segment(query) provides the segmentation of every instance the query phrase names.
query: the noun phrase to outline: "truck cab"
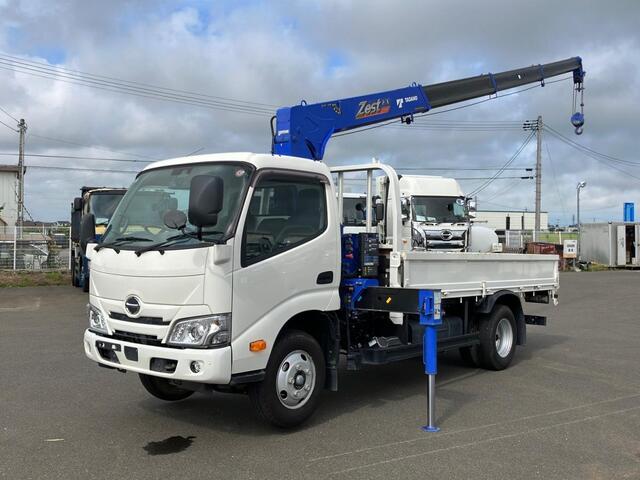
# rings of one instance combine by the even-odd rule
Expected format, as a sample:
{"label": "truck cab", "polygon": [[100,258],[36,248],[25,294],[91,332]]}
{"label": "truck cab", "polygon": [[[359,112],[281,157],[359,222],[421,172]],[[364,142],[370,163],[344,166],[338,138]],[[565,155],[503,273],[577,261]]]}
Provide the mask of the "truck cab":
{"label": "truck cab", "polygon": [[464,251],[468,245],[470,222],[467,207],[467,200],[459,184],[455,179],[438,176],[410,175],[402,175],[399,180],[403,220],[403,230],[405,238],[411,238],[413,248],[420,248],[431,251]]}
{"label": "truck cab", "polygon": [[94,215],[94,228],[92,240],[96,242],[100,240],[118,204],[126,192],[126,188],[98,187],[83,186],[81,190],[81,196],[75,198],[71,205],[71,237],[72,241],[71,250],[71,274],[73,286],[82,287],[84,291],[89,291],[89,266],[88,261],[80,245],[80,231],[83,218],[88,215]]}

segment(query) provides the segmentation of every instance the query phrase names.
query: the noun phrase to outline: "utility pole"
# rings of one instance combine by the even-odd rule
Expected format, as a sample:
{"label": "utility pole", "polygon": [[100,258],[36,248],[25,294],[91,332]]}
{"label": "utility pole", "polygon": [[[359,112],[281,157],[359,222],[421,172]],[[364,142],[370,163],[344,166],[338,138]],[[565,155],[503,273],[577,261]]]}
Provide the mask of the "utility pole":
{"label": "utility pole", "polygon": [[536,131],[537,143],[535,180],[536,184],[535,195],[535,216],[534,237],[534,241],[537,240],[538,234],[541,228],[540,215],[541,217],[541,178],[542,174],[541,170],[542,166],[541,156],[542,148],[542,126],[543,128],[542,116],[538,116],[537,121],[528,121],[524,123],[523,128],[526,130]]}
{"label": "utility pole", "polygon": [[25,135],[27,128],[26,123],[24,119],[20,119],[18,126],[20,136],[19,139],[18,176],[18,201],[17,224],[18,227],[23,227],[24,217],[24,155]]}

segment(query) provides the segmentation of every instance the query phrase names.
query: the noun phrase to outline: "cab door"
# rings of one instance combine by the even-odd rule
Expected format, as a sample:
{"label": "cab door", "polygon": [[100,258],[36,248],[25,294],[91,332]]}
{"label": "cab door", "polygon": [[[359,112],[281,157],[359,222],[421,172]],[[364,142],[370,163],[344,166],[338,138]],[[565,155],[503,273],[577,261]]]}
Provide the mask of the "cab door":
{"label": "cab door", "polygon": [[[241,219],[237,237],[240,241],[234,255],[232,329],[233,373],[265,368],[270,350],[283,324],[298,313],[312,310],[321,311],[339,308],[338,287],[340,278],[338,222],[332,216],[336,212],[328,202],[336,203],[328,179],[321,175],[299,174],[282,171],[262,171],[257,177]],[[260,352],[250,352],[250,343],[257,340],[266,340],[267,350]]]}

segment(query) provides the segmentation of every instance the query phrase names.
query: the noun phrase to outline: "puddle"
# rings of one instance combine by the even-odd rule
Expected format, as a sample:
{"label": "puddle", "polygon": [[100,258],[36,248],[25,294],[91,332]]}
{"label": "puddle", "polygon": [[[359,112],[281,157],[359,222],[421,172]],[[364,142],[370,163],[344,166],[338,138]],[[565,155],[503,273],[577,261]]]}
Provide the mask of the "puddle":
{"label": "puddle", "polygon": [[155,442],[150,442],[142,448],[150,455],[164,455],[178,453],[187,449],[193,442],[193,440],[197,437],[193,436],[184,437],[180,436],[173,436],[164,440]]}

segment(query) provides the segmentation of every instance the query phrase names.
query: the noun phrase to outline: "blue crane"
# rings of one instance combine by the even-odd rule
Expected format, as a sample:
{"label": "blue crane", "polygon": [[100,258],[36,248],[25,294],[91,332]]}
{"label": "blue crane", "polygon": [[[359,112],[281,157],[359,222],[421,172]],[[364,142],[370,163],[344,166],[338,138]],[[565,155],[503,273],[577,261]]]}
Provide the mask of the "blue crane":
{"label": "blue crane", "polygon": [[408,124],[412,123],[414,115],[425,113],[432,109],[488,95],[539,81],[543,87],[545,79],[572,72],[574,84],[574,114],[570,117],[577,134],[581,134],[584,121],[582,98],[580,103],[581,111],[576,110],[577,96],[583,94],[584,73],[580,56],[567,59],[551,63],[526,67],[495,74],[490,73],[472,77],[425,86],[414,84],[408,87],[360,96],[311,104],[303,102],[299,105],[278,109],[272,121],[272,153],[318,160],[322,160],[328,142],[332,135],[365,126],[396,119]]}

